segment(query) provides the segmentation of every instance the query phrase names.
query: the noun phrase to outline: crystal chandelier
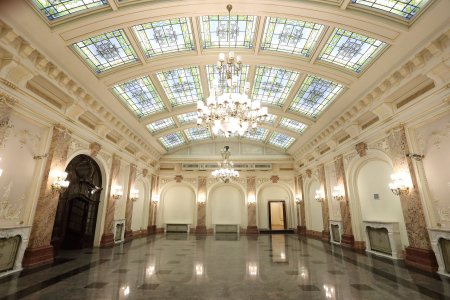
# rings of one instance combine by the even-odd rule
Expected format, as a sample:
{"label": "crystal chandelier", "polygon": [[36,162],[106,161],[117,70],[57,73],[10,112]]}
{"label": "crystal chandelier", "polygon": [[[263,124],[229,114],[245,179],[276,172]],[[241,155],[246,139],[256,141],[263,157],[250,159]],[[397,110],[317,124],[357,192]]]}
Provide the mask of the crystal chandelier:
{"label": "crystal chandelier", "polygon": [[229,146],[225,146],[221,151],[221,155],[224,161],[220,164],[220,168],[215,170],[211,173],[213,177],[221,179],[224,183],[228,183],[231,179],[234,179],[239,177],[239,172],[233,169],[233,164],[229,159],[231,152],[229,149]]}
{"label": "crystal chandelier", "polygon": [[218,77],[214,79],[210,94],[205,103],[201,100],[197,102],[197,113],[198,111],[197,125],[206,127],[211,129],[213,134],[217,135],[220,131],[227,137],[233,134],[243,135],[247,131],[255,130],[263,117],[267,116],[268,112],[267,107],[261,107],[261,101],[253,101],[248,95],[250,88],[250,83],[246,81],[241,91],[239,83],[242,72],[242,62],[241,57],[230,50],[231,34],[234,38],[238,31],[237,25],[232,28],[230,13],[233,5],[227,4],[228,16],[228,28],[218,28],[218,34],[219,38],[224,35],[225,30],[228,41],[229,52],[227,57],[224,53],[220,53],[216,66]]}

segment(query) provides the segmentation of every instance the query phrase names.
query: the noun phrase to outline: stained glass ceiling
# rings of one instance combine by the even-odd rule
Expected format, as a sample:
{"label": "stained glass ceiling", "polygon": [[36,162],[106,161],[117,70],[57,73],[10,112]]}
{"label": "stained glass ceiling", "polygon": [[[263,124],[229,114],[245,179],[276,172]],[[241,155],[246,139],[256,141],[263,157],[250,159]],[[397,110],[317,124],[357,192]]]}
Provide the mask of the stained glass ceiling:
{"label": "stained glass ceiling", "polygon": [[277,118],[277,116],[272,114],[269,114],[265,117],[264,117],[262,121],[267,124],[272,125],[273,125],[275,121]]}
{"label": "stained glass ceiling", "polygon": [[181,114],[177,116],[178,120],[181,124],[193,123],[196,122],[198,114],[197,112],[191,112],[187,113]]}
{"label": "stained glass ceiling", "polygon": [[181,132],[174,132],[159,138],[159,140],[164,147],[168,150],[182,145],[186,143]]}
{"label": "stained glass ceiling", "polygon": [[257,66],[252,95],[254,100],[259,100],[264,103],[278,106],[282,106],[296,81],[299,75],[298,72],[277,68],[262,66]]}
{"label": "stained glass ceiling", "polygon": [[113,91],[118,98],[139,118],[147,116],[154,113],[163,111],[166,109],[153,84],[148,76],[145,76],[114,86]]}
{"label": "stained glass ceiling", "polygon": [[340,66],[358,73],[362,71],[366,65],[384,49],[386,45],[384,42],[356,33],[348,31],[343,29],[335,28],[326,45],[323,49],[318,59],[327,62]]}
{"label": "stained glass ceiling", "polygon": [[364,6],[387,12],[395,15],[403,17],[406,19],[410,19],[423,7],[430,1],[428,0],[352,0],[352,2],[358,5]]}
{"label": "stained glass ceiling", "polygon": [[309,57],[316,46],[320,36],[324,29],[323,25],[319,24],[290,19],[271,17],[266,18],[266,24],[263,36],[263,40],[261,45],[261,49],[266,50],[276,51],[299,55],[305,57]]}
{"label": "stained glass ceiling", "polygon": [[182,105],[191,104],[203,99],[203,96],[199,71],[199,67],[191,67],[187,68],[184,68],[160,72],[156,74],[172,106],[174,107]]}
{"label": "stained glass ceiling", "polygon": [[95,73],[101,73],[110,69],[133,62],[138,61],[137,56],[123,30],[119,29],[92,37],[73,44],[75,50],[91,68]]}
{"label": "stained glass ceiling", "polygon": [[269,144],[285,149],[289,148],[295,140],[295,138],[277,132],[273,132],[268,142]]}
{"label": "stained glass ceiling", "polygon": [[[214,87],[214,83],[218,81],[219,75],[219,71],[216,65],[206,65],[206,74],[207,72],[209,90],[210,90]],[[240,92],[243,92],[246,81],[248,81],[248,75],[249,65],[242,65],[242,70],[239,76],[238,77],[238,88]],[[235,90],[231,91],[229,90],[227,85],[227,89],[223,92],[236,92]]]}
{"label": "stained glass ceiling", "polygon": [[164,119],[158,120],[147,125],[148,130],[149,129],[151,133],[155,133],[162,130],[175,127],[175,123],[172,118],[166,118]]}
{"label": "stained glass ceiling", "polygon": [[146,57],[153,57],[161,54],[185,51],[194,50],[194,45],[190,20],[191,19],[182,17],[183,18],[176,18],[167,20],[152,22],[134,26],[132,28],[141,46]]}
{"label": "stained glass ceiling", "polygon": [[288,129],[297,133],[302,133],[306,130],[307,126],[308,125],[306,125],[295,120],[294,120],[287,118],[282,118],[282,119],[279,125],[280,127]]}
{"label": "stained glass ceiling", "polygon": [[78,12],[82,12],[89,9],[98,7],[107,6],[109,1],[105,0],[33,0],[34,5],[50,20],[52,20],[73,14]]}
{"label": "stained glass ceiling", "polygon": [[257,128],[257,129],[251,132],[247,132],[242,136],[250,140],[263,141],[266,139],[268,132],[268,130],[264,128]]}
{"label": "stained glass ceiling", "polygon": [[202,43],[202,47],[205,49],[223,47],[228,47],[228,45],[233,48],[252,48],[257,18],[256,16],[231,16],[230,24],[228,24],[229,16],[215,16],[202,16],[200,22],[200,27]]}
{"label": "stained glass ceiling", "polygon": [[323,112],[327,106],[331,104],[334,99],[340,94],[343,89],[343,85],[312,75],[308,75],[303,82],[295,97],[291,103],[289,109],[290,111],[297,112],[311,118],[315,118]]}
{"label": "stained glass ceiling", "polygon": [[210,133],[209,129],[207,129],[199,127],[195,127],[191,128],[185,129],[185,133],[189,141],[197,141],[201,140],[208,139],[211,137],[211,133]]}

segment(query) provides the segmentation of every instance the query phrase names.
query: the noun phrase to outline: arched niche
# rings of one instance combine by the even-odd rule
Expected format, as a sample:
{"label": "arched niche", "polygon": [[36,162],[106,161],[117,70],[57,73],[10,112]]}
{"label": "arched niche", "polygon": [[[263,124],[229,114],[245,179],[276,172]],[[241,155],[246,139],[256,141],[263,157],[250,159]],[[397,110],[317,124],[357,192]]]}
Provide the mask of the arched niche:
{"label": "arched niche", "polygon": [[308,231],[309,230],[320,232],[324,230],[322,210],[322,203],[316,200],[315,199],[316,190],[320,189],[320,184],[318,180],[315,176],[313,176],[307,180],[305,185],[306,197],[304,197],[305,205],[305,217]]}
{"label": "arched niche", "polygon": [[167,224],[190,224],[192,229],[196,224],[196,194],[194,189],[189,184],[172,182],[164,185],[160,194],[160,201],[157,213],[157,223],[158,227],[163,227]]}
{"label": "arched niche", "polygon": [[269,229],[269,216],[268,212],[269,208],[268,205],[269,201],[281,201],[285,202],[286,216],[286,221],[287,228],[293,228],[295,223],[295,212],[293,208],[293,194],[289,187],[279,182],[277,183],[266,183],[259,187],[257,193],[257,224],[260,229]]}
{"label": "arched niche", "polygon": [[94,241],[94,247],[99,247],[104,228],[104,224],[106,215],[107,202],[107,192],[109,189],[109,183],[111,163],[105,160],[100,156],[92,156],[87,148],[82,150],[74,151],[68,156],[66,168],[73,158],[79,155],[84,155],[88,156],[97,163],[101,173],[102,181],[102,190],[100,191],[99,202],[95,232]]}
{"label": "arched niche", "polygon": [[208,194],[206,221],[206,226],[209,228],[213,228],[215,224],[239,224],[241,228],[246,228],[247,224],[247,217],[246,215],[247,211],[245,207],[245,194],[241,187],[236,184],[230,183],[218,183],[211,188]]}

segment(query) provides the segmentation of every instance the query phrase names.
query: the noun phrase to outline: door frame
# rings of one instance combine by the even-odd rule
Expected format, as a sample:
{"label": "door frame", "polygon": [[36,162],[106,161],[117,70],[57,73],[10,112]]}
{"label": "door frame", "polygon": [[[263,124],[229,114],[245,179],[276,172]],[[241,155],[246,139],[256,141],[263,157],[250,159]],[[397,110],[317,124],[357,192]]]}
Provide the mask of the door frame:
{"label": "door frame", "polygon": [[283,230],[287,230],[286,210],[286,202],[283,200],[269,200],[268,203],[268,215],[269,221],[268,219],[269,229],[271,231],[278,231],[272,229],[271,218],[271,203],[282,203],[283,214],[284,228]]}

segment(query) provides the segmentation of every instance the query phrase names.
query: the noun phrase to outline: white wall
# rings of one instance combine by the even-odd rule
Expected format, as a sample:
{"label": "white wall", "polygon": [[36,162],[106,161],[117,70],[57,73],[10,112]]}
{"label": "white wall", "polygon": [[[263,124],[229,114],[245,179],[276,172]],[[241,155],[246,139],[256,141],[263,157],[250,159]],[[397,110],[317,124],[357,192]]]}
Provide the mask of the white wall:
{"label": "white wall", "polygon": [[286,213],[286,220],[287,228],[293,228],[295,220],[292,216],[292,208],[290,204],[292,201],[292,196],[290,192],[289,192],[278,184],[270,184],[263,187],[258,193],[257,202],[258,220],[258,227],[261,229],[269,229],[268,201],[272,201],[277,200],[285,201]]}
{"label": "white wall", "polygon": [[212,189],[209,195],[207,204],[208,208],[207,213],[207,226],[211,228],[215,224],[240,224],[242,228],[247,226],[247,221],[242,214],[246,213],[244,206],[245,202],[244,195],[238,188],[232,185],[225,184]]}
{"label": "white wall", "polygon": [[321,203],[315,200],[316,189],[317,191],[320,187],[320,183],[316,180],[312,180],[309,185],[309,189],[307,191],[307,196],[305,200],[306,211],[306,215],[307,229],[316,231],[321,232],[324,230],[323,224],[322,207]]}
{"label": "white wall", "polygon": [[161,195],[161,201],[158,210],[162,211],[157,221],[159,226],[163,226],[168,223],[173,223],[190,224],[194,226],[196,222],[195,217],[195,194],[191,187],[188,186],[181,183],[168,187]]}
{"label": "white wall", "polygon": [[[379,160],[372,160],[362,166],[357,175],[357,186],[358,196],[360,203],[362,216],[362,220],[373,221],[399,222],[400,232],[402,243],[405,247],[408,243],[401,205],[399,197],[393,194],[388,187],[390,180],[390,176],[393,172],[392,167],[386,162]],[[379,200],[374,200],[374,194],[379,194]]]}

